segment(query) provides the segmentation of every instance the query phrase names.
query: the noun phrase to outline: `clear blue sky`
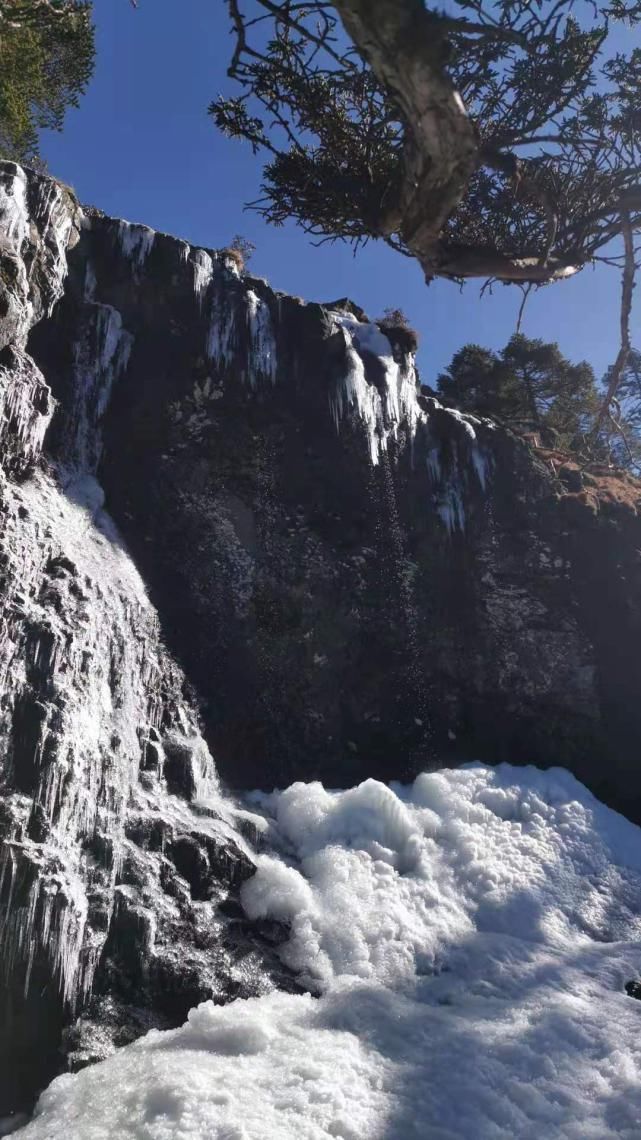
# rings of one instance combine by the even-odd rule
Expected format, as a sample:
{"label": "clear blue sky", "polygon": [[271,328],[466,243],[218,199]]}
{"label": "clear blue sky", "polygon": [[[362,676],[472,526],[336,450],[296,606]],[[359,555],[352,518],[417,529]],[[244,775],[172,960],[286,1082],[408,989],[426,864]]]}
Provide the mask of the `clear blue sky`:
{"label": "clear blue sky", "polygon": [[[354,256],[350,248],[339,244],[315,248],[294,224],[280,229],[268,227],[255,213],[243,211],[244,203],[259,196],[261,163],[244,144],[222,139],[205,112],[218,91],[229,89],[226,74],[231,42],[225,4],[220,0],[140,0],[136,11],[127,0],[95,0],[98,46],[97,69],[80,109],[70,112],[62,135],[46,134],[42,150],[52,173],[74,186],[82,202],[95,204],[111,214],[144,223],[207,247],[223,246],[239,231],[257,243],[252,271],[269,279],[273,286],[311,300],[329,300],[348,294],[374,317],[388,307],[401,307],[421,334],[420,362],[423,381],[432,383],[458,347],[469,341],[500,348],[513,332],[521,293],[513,287],[496,286],[493,295],[479,299],[479,284],[468,285],[462,293],[453,284],[441,281],[426,288],[418,265],[375,242]],[[529,299],[523,331],[530,336],[556,340],[571,359],[588,359],[600,375],[617,353],[619,282],[616,270],[586,269],[577,279],[543,289]],[[632,338],[641,345],[641,313],[636,304]]]}

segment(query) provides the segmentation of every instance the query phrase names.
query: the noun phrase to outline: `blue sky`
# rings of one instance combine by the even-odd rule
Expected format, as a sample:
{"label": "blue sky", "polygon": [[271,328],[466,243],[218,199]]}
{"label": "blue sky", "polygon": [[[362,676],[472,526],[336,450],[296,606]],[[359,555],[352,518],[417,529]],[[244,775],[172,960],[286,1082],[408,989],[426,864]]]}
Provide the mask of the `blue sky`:
{"label": "blue sky", "polygon": [[[387,307],[401,307],[421,334],[420,362],[423,381],[432,383],[458,347],[470,341],[501,348],[513,331],[522,294],[513,287],[495,286],[493,296],[479,297],[480,283],[469,284],[462,293],[455,285],[440,281],[426,288],[419,266],[376,242],[354,255],[349,247],[337,244],[316,248],[294,224],[278,229],[267,226],[254,212],[244,212],[243,205],[259,195],[261,163],[246,145],[221,138],[205,112],[213,96],[229,88],[226,76],[231,44],[226,8],[221,0],[140,0],[136,11],[127,0],[94,0],[99,49],[95,76],[80,108],[69,113],[63,134],[46,134],[42,150],[52,173],[74,186],[82,202],[95,204],[109,213],[180,236],[195,244],[217,248],[239,231],[257,244],[252,271],[268,278],[274,287],[319,302],[349,295],[375,317]],[[574,280],[543,289],[529,298],[523,330],[527,335],[556,341],[571,359],[588,359],[600,375],[617,353],[619,286],[616,270],[587,269]],[[641,342],[640,312],[637,302],[633,322],[633,341]]]}

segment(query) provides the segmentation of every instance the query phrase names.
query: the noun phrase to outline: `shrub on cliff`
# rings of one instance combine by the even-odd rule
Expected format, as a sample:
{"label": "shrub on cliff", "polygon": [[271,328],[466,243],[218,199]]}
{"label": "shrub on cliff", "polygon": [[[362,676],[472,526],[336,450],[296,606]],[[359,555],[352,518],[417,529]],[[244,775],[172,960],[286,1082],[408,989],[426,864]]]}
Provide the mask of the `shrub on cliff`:
{"label": "shrub on cliff", "polygon": [[412,327],[406,315],[400,308],[386,308],[382,317],[377,319],[376,323],[381,330],[388,338],[392,344],[398,346],[403,352],[416,353],[419,343],[418,333]]}

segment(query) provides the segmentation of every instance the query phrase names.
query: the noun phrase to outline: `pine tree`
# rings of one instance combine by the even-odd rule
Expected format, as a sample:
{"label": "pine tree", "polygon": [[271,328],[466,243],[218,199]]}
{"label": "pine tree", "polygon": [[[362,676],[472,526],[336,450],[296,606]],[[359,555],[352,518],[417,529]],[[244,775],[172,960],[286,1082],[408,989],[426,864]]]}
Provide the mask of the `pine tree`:
{"label": "pine tree", "polygon": [[446,401],[464,410],[498,419],[517,430],[537,433],[543,444],[577,452],[586,448],[599,403],[599,394],[593,369],[586,361],[574,365],[564,357],[556,344],[527,338],[517,333],[499,354],[475,345],[468,345],[457,352],[445,373],[438,378],[439,391]]}
{"label": "pine tree", "polygon": [[67,109],[77,105],[92,75],[94,64],[94,31],[91,18],[91,4],[82,0],[0,0],[0,156],[26,162],[37,160],[39,131],[46,128],[61,130]]}

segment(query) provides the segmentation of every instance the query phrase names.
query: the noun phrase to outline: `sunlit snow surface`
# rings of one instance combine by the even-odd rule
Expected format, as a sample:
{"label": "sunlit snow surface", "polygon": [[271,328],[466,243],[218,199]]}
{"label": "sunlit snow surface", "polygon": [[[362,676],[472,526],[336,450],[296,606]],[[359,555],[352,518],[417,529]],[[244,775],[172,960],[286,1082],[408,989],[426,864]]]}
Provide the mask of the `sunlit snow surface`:
{"label": "sunlit snow surface", "polygon": [[267,837],[277,855],[260,856],[258,873],[243,889],[247,913],[290,920],[293,933],[282,954],[323,996],[269,995],[220,1007],[205,1002],[178,1031],[153,1033],[99,1065],[56,1080],[41,1098],[36,1119],[18,1134],[25,1140],[314,1140],[329,1137],[351,1140],[490,1140],[498,1136],[528,1140],[634,1138],[641,1136],[641,1004],[625,994],[623,986],[641,967],[641,830],[601,805],[566,771],[474,767],[420,776],[412,787],[390,789],[372,780],[349,792],[328,793],[317,783],[254,799],[253,807],[271,819]]}

